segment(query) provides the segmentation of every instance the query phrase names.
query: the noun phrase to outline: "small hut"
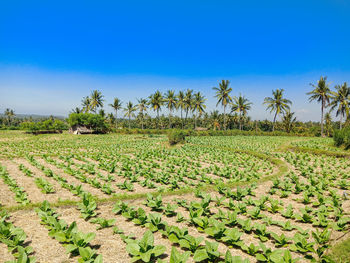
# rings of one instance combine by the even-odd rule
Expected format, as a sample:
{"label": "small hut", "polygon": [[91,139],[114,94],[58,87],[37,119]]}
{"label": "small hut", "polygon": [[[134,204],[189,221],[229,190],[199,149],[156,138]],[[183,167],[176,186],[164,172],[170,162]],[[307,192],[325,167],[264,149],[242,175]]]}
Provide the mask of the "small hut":
{"label": "small hut", "polygon": [[206,131],[209,129],[207,128],[201,127],[197,127],[196,126],[195,131]]}
{"label": "small hut", "polygon": [[93,132],[94,131],[85,126],[79,125],[75,125],[71,127],[70,126],[69,132],[73,134],[92,134]]}

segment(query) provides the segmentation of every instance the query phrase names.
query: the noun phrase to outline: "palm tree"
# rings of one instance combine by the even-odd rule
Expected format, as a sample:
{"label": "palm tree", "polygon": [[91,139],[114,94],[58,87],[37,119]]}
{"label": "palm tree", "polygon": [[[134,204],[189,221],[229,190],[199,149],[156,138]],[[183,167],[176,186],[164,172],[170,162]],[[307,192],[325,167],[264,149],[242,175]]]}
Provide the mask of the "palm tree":
{"label": "palm tree", "polygon": [[11,125],[12,121],[12,119],[15,115],[14,111],[11,109],[7,108],[4,113],[4,114],[7,118],[8,124]]}
{"label": "palm tree", "polygon": [[332,120],[330,112],[327,112],[325,115],[325,129],[327,136],[331,136],[332,124]]}
{"label": "palm tree", "polygon": [[102,109],[100,109],[98,114],[103,118],[105,118],[106,114],[104,110]]}
{"label": "palm tree", "polygon": [[103,107],[103,100],[104,102],[103,96],[101,92],[97,90],[93,90],[91,94],[91,101],[90,106],[92,111],[95,112],[96,112],[96,109],[100,107]]}
{"label": "palm tree", "polygon": [[91,109],[91,101],[90,97],[87,96],[83,98],[82,101],[82,110],[86,113],[88,113]]}
{"label": "palm tree", "polygon": [[186,92],[184,101],[185,117],[185,121],[187,121],[188,113],[191,109],[192,111],[193,103],[193,95],[192,93],[193,91],[189,89]]}
{"label": "palm tree", "polygon": [[348,87],[346,82],[342,85],[337,85],[335,86],[336,92],[331,92],[333,96],[331,97],[332,101],[329,105],[331,107],[330,111],[337,109],[336,114],[336,116],[340,115],[340,129],[342,129],[342,125],[343,117],[349,115],[349,109],[350,91],[350,87]]}
{"label": "palm tree", "polygon": [[331,92],[329,86],[327,82],[327,77],[323,77],[321,76],[319,82],[318,80],[317,85],[315,85],[311,83],[310,84],[310,85],[315,88],[310,92],[307,93],[307,95],[310,95],[309,100],[309,102],[316,100],[318,101],[316,102],[321,102],[321,136],[324,136],[323,132],[324,118],[324,109],[328,104],[331,96]]}
{"label": "palm tree", "polygon": [[157,126],[159,129],[159,112],[164,104],[163,96],[162,95],[160,91],[156,91],[155,93],[149,96],[149,103],[153,109],[153,110],[157,112],[157,117],[158,121]]}
{"label": "palm tree", "polygon": [[115,111],[116,112],[115,117],[116,129],[117,127],[117,119],[118,121],[117,116],[118,110],[122,109],[122,103],[120,99],[116,97],[117,98],[114,98],[113,104],[109,104],[109,106],[111,106]]}
{"label": "palm tree", "polygon": [[182,125],[182,129],[184,128],[183,117],[183,111],[185,108],[185,95],[183,91],[179,91],[178,95],[177,96],[177,103],[176,107],[179,108],[180,108],[181,120]]}
{"label": "palm tree", "polygon": [[173,90],[168,90],[166,94],[164,96],[165,99],[164,100],[168,109],[169,113],[169,130],[171,127],[171,118],[173,109],[176,108],[177,103],[177,99]]}
{"label": "palm tree", "polygon": [[147,110],[147,103],[148,103],[146,99],[140,98],[142,99],[138,99],[138,104],[137,106],[140,112],[141,116],[141,124],[143,130],[144,127],[144,112],[148,111]]}
{"label": "palm tree", "polygon": [[239,97],[234,97],[233,100],[232,105],[231,112],[238,112],[239,114],[239,129],[242,130],[242,114],[244,117],[247,113],[247,111],[251,109],[251,107],[252,103],[246,98],[244,96],[240,95]]}
{"label": "palm tree", "polygon": [[124,108],[125,113],[124,117],[126,117],[127,116],[129,120],[128,122],[129,126],[129,130],[130,128],[131,117],[135,117],[134,111],[135,113],[136,109],[131,101],[129,101],[125,109]]}
{"label": "palm tree", "polygon": [[107,116],[108,121],[111,125],[114,124],[115,124],[116,119],[113,114],[114,113],[109,113]]}
{"label": "palm tree", "polygon": [[197,119],[196,117],[196,113],[197,111],[199,117],[205,110],[206,106],[204,103],[206,101],[205,97],[200,93],[202,92],[198,92],[194,94],[193,103],[193,107],[192,109],[194,113],[195,127],[195,129],[197,125],[196,124]]}
{"label": "palm tree", "polygon": [[70,111],[73,113],[78,113],[78,114],[82,112],[82,110],[78,107],[75,108]]}
{"label": "palm tree", "polygon": [[231,96],[230,98],[230,93],[232,90],[232,88],[229,88],[230,81],[228,80],[222,80],[221,83],[219,81],[219,87],[214,87],[212,88],[216,91],[216,95],[215,96],[218,100],[216,107],[221,101],[221,103],[224,108],[224,128],[226,131],[226,107],[232,100]]}
{"label": "palm tree", "polygon": [[265,97],[263,104],[267,104],[267,110],[270,110],[270,114],[271,113],[275,111],[275,115],[274,115],[272,131],[274,131],[276,119],[278,115],[285,112],[291,108],[288,104],[293,104],[290,100],[283,98],[283,95],[284,89],[277,89],[272,91],[273,97]]}
{"label": "palm tree", "polygon": [[211,112],[210,117],[212,123],[213,129],[213,130],[220,129],[220,124],[219,120],[220,118],[218,110],[215,110]]}
{"label": "palm tree", "polygon": [[296,117],[294,117],[295,112],[290,112],[290,110],[287,110],[283,116],[282,122],[285,129],[287,133],[290,133],[293,127],[295,122],[296,122]]}

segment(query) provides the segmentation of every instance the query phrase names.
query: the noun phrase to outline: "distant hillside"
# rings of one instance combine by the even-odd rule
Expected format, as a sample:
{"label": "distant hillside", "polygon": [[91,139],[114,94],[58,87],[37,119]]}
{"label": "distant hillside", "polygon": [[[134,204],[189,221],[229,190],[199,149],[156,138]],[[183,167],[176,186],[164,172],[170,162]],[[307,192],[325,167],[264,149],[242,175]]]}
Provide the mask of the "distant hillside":
{"label": "distant hillside", "polygon": [[[67,118],[63,116],[47,115],[30,114],[17,114],[16,113],[15,118],[22,118],[20,119],[26,118],[30,118],[30,116],[33,120],[38,119],[46,119],[51,117],[49,116],[53,116],[56,119],[63,119]],[[0,113],[0,117],[4,117],[5,115],[2,113]]]}

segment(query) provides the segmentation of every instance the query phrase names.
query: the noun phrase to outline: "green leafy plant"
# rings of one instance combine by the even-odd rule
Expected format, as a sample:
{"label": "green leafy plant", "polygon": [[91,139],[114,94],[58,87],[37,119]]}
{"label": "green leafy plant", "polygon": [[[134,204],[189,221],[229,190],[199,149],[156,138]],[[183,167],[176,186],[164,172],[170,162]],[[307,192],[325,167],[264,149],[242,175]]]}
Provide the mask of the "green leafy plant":
{"label": "green leafy plant", "polygon": [[91,218],[96,216],[97,214],[95,210],[97,209],[97,204],[93,197],[92,196],[88,194],[84,194],[83,197],[83,199],[81,203],[79,203],[78,207],[80,210],[81,214],[85,221]]}
{"label": "green leafy plant", "polygon": [[127,246],[126,247],[127,252],[132,256],[131,262],[141,261],[142,262],[150,262],[164,253],[166,249],[165,246],[159,245],[155,246],[154,243],[154,237],[151,231],[147,230],[144,234],[141,240],[126,239]]}
{"label": "green leafy plant", "polygon": [[91,221],[91,223],[98,224],[100,225],[97,227],[97,230],[111,227],[116,223],[116,219],[112,219],[98,218],[93,218]]}
{"label": "green leafy plant", "polygon": [[189,250],[193,253],[200,247],[202,242],[205,239],[202,237],[195,237],[190,235],[186,235],[181,239],[179,241],[179,245],[183,248],[185,248]]}
{"label": "green leafy plant", "polygon": [[205,246],[202,248],[196,250],[194,254],[193,259],[196,262],[203,262],[201,261],[215,262],[221,255],[221,254],[218,250],[218,245],[220,245],[216,242],[211,242],[205,241]]}

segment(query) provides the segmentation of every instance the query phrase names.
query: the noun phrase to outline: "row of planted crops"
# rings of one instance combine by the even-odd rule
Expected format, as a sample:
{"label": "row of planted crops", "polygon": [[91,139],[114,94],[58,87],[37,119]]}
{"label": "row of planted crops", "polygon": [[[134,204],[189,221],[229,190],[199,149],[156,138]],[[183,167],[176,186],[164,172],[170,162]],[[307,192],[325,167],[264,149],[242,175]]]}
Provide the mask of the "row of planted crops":
{"label": "row of planted crops", "polygon": [[76,137],[64,134],[58,135],[31,137],[24,135],[6,140],[6,135],[0,136],[0,147],[5,150],[0,153],[0,201],[1,205],[0,238],[0,253],[4,262],[226,262],[341,262],[329,256],[333,245],[347,237],[350,223],[350,177],[350,159],[285,151],[287,144],[305,147],[317,145],[323,149],[332,147],[323,139],[271,137],[190,137],[186,144],[169,148],[164,136],[112,135]]}

